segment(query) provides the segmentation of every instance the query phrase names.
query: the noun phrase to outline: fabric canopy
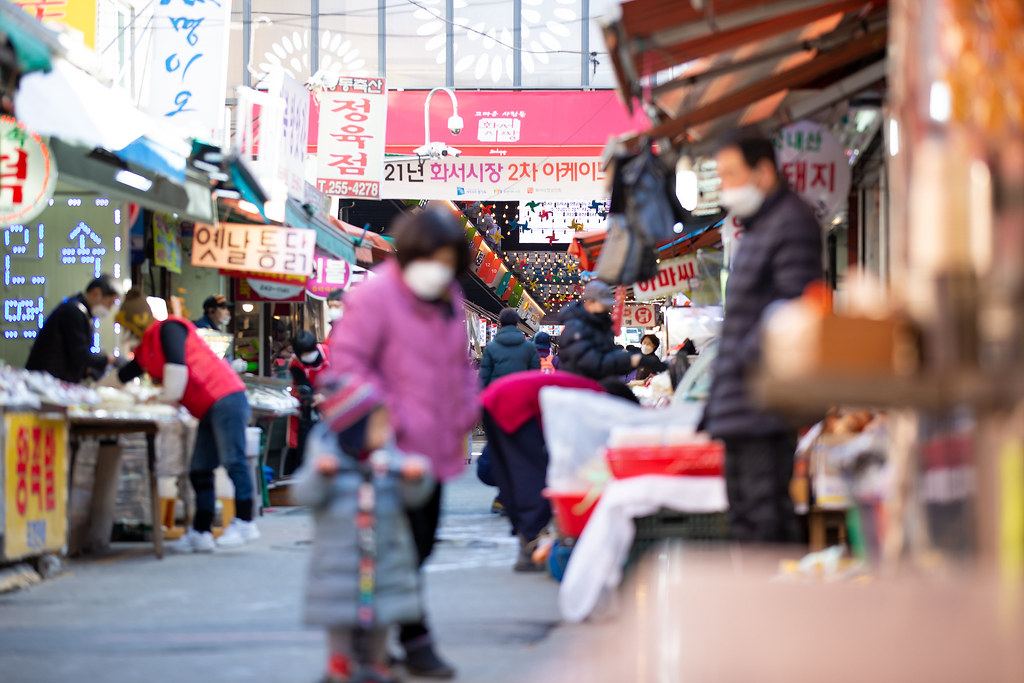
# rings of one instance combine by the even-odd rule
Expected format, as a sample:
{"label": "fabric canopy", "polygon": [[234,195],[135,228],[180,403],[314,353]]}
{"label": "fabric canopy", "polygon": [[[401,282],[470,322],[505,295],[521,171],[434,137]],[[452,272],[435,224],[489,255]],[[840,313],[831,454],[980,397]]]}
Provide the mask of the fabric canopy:
{"label": "fabric canopy", "polygon": [[[605,26],[604,34],[623,99],[631,109],[634,98],[647,100],[662,116],[644,136],[655,139],[666,138],[701,149],[728,128],[757,123],[768,126],[805,117],[884,80],[887,39],[887,12],[885,0],[733,0],[727,3],[688,3],[669,0],[630,0],[621,6],[621,17]],[[650,77],[671,69],[671,73],[649,88]]]}

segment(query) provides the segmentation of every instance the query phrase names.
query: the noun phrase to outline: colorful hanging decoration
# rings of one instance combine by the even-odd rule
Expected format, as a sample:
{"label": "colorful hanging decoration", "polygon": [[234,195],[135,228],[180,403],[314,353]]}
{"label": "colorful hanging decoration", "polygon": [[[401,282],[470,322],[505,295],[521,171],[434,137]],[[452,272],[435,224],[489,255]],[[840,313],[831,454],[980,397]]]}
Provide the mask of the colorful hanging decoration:
{"label": "colorful hanging decoration", "polygon": [[575,232],[579,232],[583,231],[584,227],[583,223],[581,223],[574,219],[570,225],[570,226]]}
{"label": "colorful hanging decoration", "polygon": [[551,218],[552,214],[550,211],[546,210],[541,210],[538,215],[541,220],[546,220],[550,218]]}
{"label": "colorful hanging decoration", "polygon": [[536,201],[532,201],[525,204],[530,210],[535,212],[537,207],[541,205]]}

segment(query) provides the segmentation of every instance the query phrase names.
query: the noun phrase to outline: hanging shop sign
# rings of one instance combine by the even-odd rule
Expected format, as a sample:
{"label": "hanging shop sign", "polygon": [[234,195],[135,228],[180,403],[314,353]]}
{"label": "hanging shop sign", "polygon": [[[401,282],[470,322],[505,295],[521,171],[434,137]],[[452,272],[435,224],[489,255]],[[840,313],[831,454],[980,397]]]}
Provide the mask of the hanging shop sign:
{"label": "hanging shop sign", "polygon": [[232,278],[254,280],[262,280],[282,284],[305,286],[308,280],[308,276],[291,276],[278,274],[254,272],[250,271],[236,271],[220,269],[219,271],[221,275]]}
{"label": "hanging shop sign", "polygon": [[207,141],[220,140],[224,117],[224,93],[227,87],[227,53],[231,7],[231,2],[198,2],[194,0],[161,0],[155,8],[152,22],[149,75],[150,91],[148,113],[176,128],[179,132]]}
{"label": "hanging shop sign", "polygon": [[191,260],[192,266],[218,268],[230,271],[252,271],[262,273],[309,277],[313,272],[316,235],[314,230],[267,225],[222,223],[216,226],[197,223],[194,232]]}
{"label": "hanging shop sign", "polygon": [[773,139],[779,168],[793,190],[812,206],[820,222],[830,221],[847,201],[851,183],[851,170],[844,148],[831,132],[814,122],[802,121],[782,129]]}
{"label": "hanging shop sign", "polygon": [[13,0],[14,4],[19,5],[42,23],[48,23],[70,28],[81,35],[84,46],[94,50],[97,25],[97,2],[93,0]]}
{"label": "hanging shop sign", "polygon": [[656,326],[657,314],[656,306],[649,304],[626,304],[623,313],[623,317],[622,326],[628,328],[649,328]]}
{"label": "hanging shop sign", "polygon": [[181,238],[181,226],[180,222],[164,214],[156,213],[153,216],[153,227],[154,265],[161,266],[174,273],[180,274],[182,265]]}
{"label": "hanging shop sign", "polygon": [[286,284],[256,279],[248,279],[239,282],[238,291],[238,300],[245,301],[304,301],[305,295],[305,287],[301,285]]}
{"label": "hanging shop sign", "polygon": [[333,292],[340,289],[345,290],[352,282],[353,266],[344,260],[330,259],[316,256],[315,275],[309,279],[306,289],[309,294],[318,299],[324,300]]}
{"label": "hanging shop sign", "polygon": [[345,78],[334,91],[324,92],[320,103],[318,129],[317,188],[328,195],[349,198],[379,199],[381,195],[386,126],[388,107],[385,78]]}
{"label": "hanging shop sign", "polygon": [[5,476],[4,497],[5,509],[3,557],[7,560],[61,550],[66,542],[67,469],[66,465],[67,431],[65,419],[35,413],[9,413],[4,416],[4,458]]}
{"label": "hanging shop sign", "polygon": [[40,137],[11,116],[0,116],[0,227],[29,221],[39,215],[50,203],[57,181],[57,168],[50,150]]}
{"label": "hanging shop sign", "polygon": [[269,92],[272,96],[279,98],[283,104],[282,136],[277,179],[283,182],[289,195],[295,197],[303,197],[305,193],[305,175],[304,170],[307,144],[309,133],[310,93],[301,83],[284,73],[283,69],[278,69],[271,72]]}
{"label": "hanging shop sign", "polygon": [[577,201],[588,202],[607,195],[605,178],[600,157],[564,157],[542,160],[526,157],[477,158],[463,157],[445,157],[440,160],[385,162],[381,198],[401,199],[479,201],[499,200],[546,201]]}
{"label": "hanging shop sign", "polygon": [[637,283],[633,286],[635,299],[643,301],[664,297],[679,292],[688,292],[699,287],[700,283],[697,272],[697,254],[688,254],[675,259],[663,261],[659,266],[657,275],[649,280]]}
{"label": "hanging shop sign", "polygon": [[[456,134],[449,131],[448,120],[453,112],[446,98],[435,96],[428,110],[431,137],[430,142],[441,142],[460,149],[464,157],[495,158],[515,156],[541,160],[557,157],[601,157],[610,135],[617,136],[650,128],[650,121],[638,107],[632,115],[621,105],[615,90],[561,91],[519,91],[511,98],[508,90],[475,91],[457,90],[458,113],[464,120],[463,130]],[[411,155],[425,143],[424,112],[429,90],[395,90],[388,93],[387,154]],[[314,99],[310,125],[310,153],[317,153],[317,104]]]}

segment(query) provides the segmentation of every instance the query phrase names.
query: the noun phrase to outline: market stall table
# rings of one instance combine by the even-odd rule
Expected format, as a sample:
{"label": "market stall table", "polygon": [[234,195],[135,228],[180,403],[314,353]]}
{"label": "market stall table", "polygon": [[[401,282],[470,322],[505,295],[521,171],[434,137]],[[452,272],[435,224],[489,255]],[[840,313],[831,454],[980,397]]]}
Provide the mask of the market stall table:
{"label": "market stall table", "polygon": [[251,407],[251,420],[253,424],[263,429],[264,437],[264,442],[260,450],[259,459],[256,475],[258,490],[261,496],[264,508],[269,506],[269,493],[265,477],[263,475],[263,468],[268,459],[270,452],[275,423],[281,418],[286,418],[299,414],[296,410],[277,411],[264,409],[256,407]]}
{"label": "market stall table", "polygon": [[75,458],[82,441],[92,438],[114,438],[128,434],[144,434],[147,442],[147,453],[146,464],[149,483],[154,553],[159,560],[163,558],[163,536],[161,522],[160,500],[156,470],[156,437],[161,423],[171,421],[167,419],[137,416],[125,417],[95,413],[83,414],[70,413],[71,466],[69,471],[73,473]]}

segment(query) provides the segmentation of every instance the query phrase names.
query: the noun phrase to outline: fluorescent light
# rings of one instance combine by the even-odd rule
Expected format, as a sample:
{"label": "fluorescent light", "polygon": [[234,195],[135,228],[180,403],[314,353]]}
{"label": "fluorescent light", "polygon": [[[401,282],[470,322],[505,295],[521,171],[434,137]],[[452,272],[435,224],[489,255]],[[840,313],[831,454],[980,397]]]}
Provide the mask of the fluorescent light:
{"label": "fluorescent light", "polygon": [[952,98],[950,86],[946,83],[942,81],[937,81],[932,84],[930,91],[929,106],[929,112],[932,119],[937,122],[942,123],[948,122],[951,116],[952,102]]}
{"label": "fluorescent light", "polygon": [[144,192],[149,190],[152,186],[153,182],[147,178],[128,170],[123,169],[116,172],[114,177],[116,181]]}
{"label": "fluorescent light", "polygon": [[164,299],[157,297],[147,297],[147,302],[155,320],[160,321],[166,320],[168,316],[166,301]]}
{"label": "fluorescent light", "polygon": [[240,210],[241,210],[251,214],[259,214],[260,212],[258,207],[254,204],[244,199],[239,199],[237,205]]}
{"label": "fluorescent light", "polygon": [[899,138],[899,126],[896,119],[890,119],[889,124],[889,144],[890,156],[894,157],[898,155],[900,147]]}
{"label": "fluorescent light", "polygon": [[677,170],[676,181],[676,191],[677,197],[682,207],[690,211],[696,208],[699,201],[699,197],[698,176],[693,170]]}

